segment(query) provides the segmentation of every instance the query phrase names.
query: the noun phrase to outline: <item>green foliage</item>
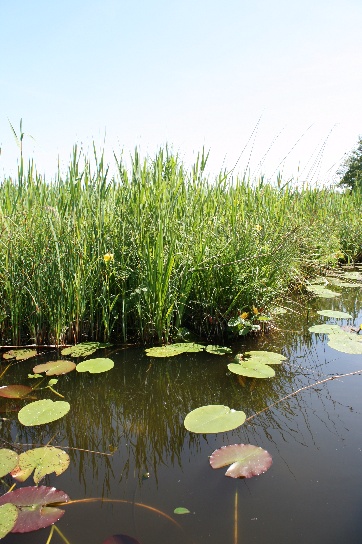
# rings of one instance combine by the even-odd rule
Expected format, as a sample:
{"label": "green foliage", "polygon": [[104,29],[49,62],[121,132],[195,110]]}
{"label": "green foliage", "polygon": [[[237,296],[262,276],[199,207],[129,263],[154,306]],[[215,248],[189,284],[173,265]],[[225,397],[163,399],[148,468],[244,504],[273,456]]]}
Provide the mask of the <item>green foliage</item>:
{"label": "green foliage", "polygon": [[[299,284],[326,264],[332,265],[342,258],[352,261],[362,256],[361,194],[355,192],[342,194],[326,189],[295,189],[288,184],[282,189],[259,180],[232,178],[222,174],[210,181],[205,175],[207,156],[203,151],[189,170],[166,148],[159,151],[154,158],[142,159],[136,150],[130,168],[116,158],[116,174],[111,178],[103,156],[94,150],[94,159],[87,158],[75,145],[66,173],[49,182],[44,180],[33,164],[16,179],[4,178],[0,185],[0,333],[4,345],[10,337],[13,344],[29,343],[58,345],[78,343],[85,339],[96,342],[123,342],[132,341],[165,343],[177,339],[178,331],[185,327],[213,341],[228,334],[227,324],[231,323],[238,334],[245,334],[264,326],[252,312],[252,307],[269,309],[292,285]],[[241,322],[239,316],[246,312],[250,315]]]}
{"label": "green foliage", "polygon": [[348,157],[341,166],[338,172],[341,177],[340,184],[349,187],[353,191],[362,191],[362,137],[359,138],[356,148],[350,153]]}

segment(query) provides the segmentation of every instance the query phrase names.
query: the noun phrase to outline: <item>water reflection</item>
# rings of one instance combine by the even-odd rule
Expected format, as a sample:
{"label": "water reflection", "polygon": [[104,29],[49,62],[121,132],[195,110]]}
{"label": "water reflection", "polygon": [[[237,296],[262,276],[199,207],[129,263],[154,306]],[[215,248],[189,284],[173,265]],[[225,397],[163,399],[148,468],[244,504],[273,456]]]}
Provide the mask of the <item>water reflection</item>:
{"label": "water reflection", "polygon": [[[356,370],[362,365],[358,356],[346,356],[329,348],[322,337],[308,333],[308,327],[325,320],[315,312],[319,308],[343,310],[353,314],[358,324],[359,295],[355,291],[343,289],[343,300],[308,301],[304,304],[289,302],[290,312],[278,318],[277,328],[257,341],[247,339],[235,348],[235,353],[252,349],[266,349],[283,353],[288,361],[276,369],[276,377],[270,380],[242,379],[228,371],[227,364],[233,358],[228,356],[218,357],[206,353],[185,355],[165,360],[147,358],[142,349],[116,350],[107,354],[115,361],[115,368],[107,373],[96,375],[71,373],[60,378],[56,388],[72,406],[69,414],[57,422],[38,428],[29,428],[18,425],[15,412],[9,411],[2,425],[2,438],[10,443],[45,445],[51,439],[52,444],[66,447],[71,459],[71,467],[59,478],[49,476],[44,483],[64,489],[72,498],[93,497],[122,498],[132,503],[142,501],[153,504],[170,515],[176,506],[192,506],[198,514],[190,521],[182,521],[192,527],[188,535],[171,537],[173,542],[192,542],[197,532],[197,542],[221,543],[226,525],[232,523],[232,504],[236,484],[245,500],[251,500],[260,485],[266,497],[272,497],[276,490],[270,483],[274,473],[279,485],[291,486],[293,481],[301,483],[302,474],[314,473],[309,458],[345,442],[354,431],[349,419],[355,414],[357,394],[352,384],[325,382],[279,402],[294,391],[334,375]],[[273,454],[273,471],[250,482],[231,482],[218,471],[210,473],[207,457],[216,447],[237,442],[250,442],[264,447]],[[248,418],[274,404],[271,408],[250,419],[245,425],[231,432],[204,436],[192,434],[185,430],[182,421],[189,411],[206,404],[224,404],[232,408],[245,410]],[[122,518],[122,528],[130,524],[130,531],[141,531],[143,543],[168,542],[167,536],[161,536],[153,526],[154,518],[137,523],[133,519],[140,518],[133,510]],[[16,366],[6,375],[7,383],[25,383],[34,363],[27,361]],[[85,520],[94,509],[110,530],[116,506],[88,506],[83,509]],[[251,520],[256,517],[250,509],[250,519],[244,521],[249,532],[261,543],[268,542],[269,533],[267,526],[255,532]],[[40,541],[35,537],[11,535],[4,542],[21,544]],[[275,530],[277,542],[323,542],[323,540],[286,540],[279,525]],[[74,514],[66,514],[64,524],[76,536],[70,520],[79,525],[79,520]],[[86,541],[101,544],[101,537],[93,526],[94,535]],[[218,529],[212,524],[213,507],[216,520],[223,519],[222,528]],[[49,390],[38,392],[39,398],[54,398]],[[9,408],[21,405],[21,401],[4,401]],[[57,353],[39,358],[38,362],[51,358],[58,359]],[[116,450],[112,455],[90,454],[88,450],[108,454]],[[288,511],[288,497],[281,500]],[[150,474],[149,481],[142,478],[146,472]],[[248,507],[243,503],[243,511],[249,513]],[[78,542],[85,542],[84,534]]]}

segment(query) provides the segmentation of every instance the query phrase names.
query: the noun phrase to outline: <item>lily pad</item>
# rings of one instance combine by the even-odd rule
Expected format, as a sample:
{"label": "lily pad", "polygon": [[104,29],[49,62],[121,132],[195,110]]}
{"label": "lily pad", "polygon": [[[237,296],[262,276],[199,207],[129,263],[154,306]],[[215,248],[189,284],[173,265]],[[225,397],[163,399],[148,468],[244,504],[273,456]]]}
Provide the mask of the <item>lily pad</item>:
{"label": "lily pad", "polygon": [[206,352],[217,355],[221,355],[228,354],[232,353],[232,350],[229,348],[216,345],[209,345],[205,347]]}
{"label": "lily pad", "polygon": [[287,313],[287,310],[285,308],[281,307],[275,307],[271,309],[271,313],[274,315],[279,315]]}
{"label": "lily pad", "polygon": [[21,453],[19,456],[18,466],[11,472],[12,477],[20,482],[24,482],[31,474],[34,469],[34,483],[38,484],[45,476],[54,472],[57,476],[64,472],[68,468],[70,461],[69,455],[64,451],[58,448],[51,446],[37,448]]}
{"label": "lily pad", "polygon": [[362,274],[358,271],[351,271],[347,272],[344,272],[343,277],[351,279],[360,280],[362,281]]}
{"label": "lily pad", "polygon": [[190,512],[187,508],[183,507],[178,507],[174,509],[174,513],[180,515],[189,514]]}
{"label": "lily pad", "polygon": [[210,458],[210,464],[214,469],[223,467],[232,463],[224,475],[236,478],[250,478],[261,474],[267,471],[270,467],[272,463],[272,459],[269,453],[265,450],[257,446],[249,444],[237,444],[233,445],[225,446],[219,449],[214,451]]}
{"label": "lily pad", "polygon": [[26,426],[31,426],[45,424],[59,419],[68,413],[70,409],[69,403],[64,401],[53,401],[50,399],[45,399],[33,402],[25,406],[19,411],[18,418],[21,423]]}
{"label": "lily pad", "polygon": [[314,325],[308,328],[309,332],[320,334],[336,334],[341,333],[342,335],[343,331],[339,325],[323,324],[318,324],[320,325]]}
{"label": "lily pad", "polygon": [[134,538],[127,535],[121,534],[117,535],[114,535],[105,540],[102,544],[140,544],[140,542]]}
{"label": "lily pad", "polygon": [[353,354],[362,354],[362,338],[360,342],[357,338],[357,335],[346,333],[343,334],[336,334],[330,335],[328,342],[329,347],[336,350],[344,353]]}
{"label": "lily pad", "polygon": [[246,418],[245,412],[240,411],[236,411],[224,405],[207,405],[198,408],[189,413],[184,420],[184,425],[187,430],[196,433],[208,434],[211,433],[225,432],[236,428],[243,424]]}
{"label": "lily pad", "polygon": [[21,398],[25,396],[31,392],[32,390],[30,387],[22,385],[11,385],[9,386],[1,386],[0,389],[0,397],[11,398]]}
{"label": "lily pad", "polygon": [[18,462],[18,454],[12,450],[4,448],[0,450],[0,477],[2,477],[9,473],[17,466]]}
{"label": "lily pad", "polygon": [[275,364],[279,364],[288,359],[281,354],[275,352],[265,351],[259,350],[261,351],[250,351],[244,353],[244,357],[248,357],[245,361],[240,360],[240,364],[243,364],[245,362],[251,363],[252,362],[261,363],[271,365]]}
{"label": "lily pad", "polygon": [[241,363],[232,363],[228,364],[228,369],[232,372],[239,375],[248,377],[261,378],[267,378],[274,377],[275,373],[274,369],[267,365],[259,362],[245,361]]}
{"label": "lily pad", "polygon": [[202,345],[194,343],[176,343],[168,345],[159,347],[154,347],[146,349],[145,352],[147,356],[163,358],[166,357],[172,357],[184,353],[194,353],[203,351],[206,348]]}
{"label": "lily pad", "polygon": [[316,312],[321,316],[339,319],[351,319],[354,317],[353,316],[345,312],[340,311],[328,310],[320,310]]}
{"label": "lily pad", "polygon": [[36,350],[26,349],[13,349],[15,350],[10,350],[4,353],[3,356],[4,359],[15,359],[16,361],[25,360],[36,356],[37,355],[37,351]]}
{"label": "lily pad", "polygon": [[59,360],[57,361],[53,361],[42,364],[36,365],[33,369],[33,373],[38,373],[45,372],[47,376],[65,374],[70,372],[76,368],[76,364],[74,362],[65,360]]}
{"label": "lily pad", "polygon": [[112,344],[96,342],[84,342],[76,345],[72,346],[62,349],[61,354],[64,355],[69,355],[73,357],[84,357],[88,356],[92,354],[99,349],[108,347]]}
{"label": "lily pad", "polygon": [[321,298],[334,298],[340,296],[340,293],[337,293],[326,288],[318,285],[310,285],[306,287],[308,291]]}
{"label": "lily pad", "polygon": [[16,523],[18,516],[18,510],[16,506],[10,503],[4,504],[0,507],[0,539],[4,538],[8,533],[12,531]]}
{"label": "lily pad", "polygon": [[53,524],[61,518],[65,511],[55,507],[49,507],[45,505],[61,502],[68,502],[69,496],[65,493],[52,487],[40,486],[29,486],[6,493],[0,497],[0,505],[11,503],[17,507],[18,515],[15,525],[11,532],[23,533],[40,529]]}
{"label": "lily pad", "polygon": [[75,367],[78,372],[88,372],[92,374],[105,372],[108,371],[114,367],[114,361],[108,358],[97,358],[93,359],[87,360],[80,363]]}

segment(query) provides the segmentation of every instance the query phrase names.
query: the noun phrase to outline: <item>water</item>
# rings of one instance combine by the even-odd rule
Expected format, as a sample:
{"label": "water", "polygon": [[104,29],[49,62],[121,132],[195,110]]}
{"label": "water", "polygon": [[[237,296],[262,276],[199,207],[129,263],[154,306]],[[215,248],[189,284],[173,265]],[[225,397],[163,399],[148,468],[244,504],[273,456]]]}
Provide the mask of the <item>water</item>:
{"label": "water", "polygon": [[[233,348],[234,354],[251,349],[265,349],[283,353],[289,360],[276,369],[276,377],[268,380],[240,380],[226,369],[233,356],[216,356],[205,353],[180,356],[164,360],[147,358],[140,348],[110,349],[106,355],[115,360],[115,368],[107,373],[96,375],[71,373],[60,378],[56,388],[72,406],[69,414],[59,421],[38,428],[26,428],[18,425],[15,412],[7,412],[8,421],[2,422],[2,438],[11,442],[44,445],[52,438],[52,445],[66,446],[71,459],[70,468],[59,477],[49,476],[42,483],[65,491],[71,499],[102,498],[110,501],[81,502],[63,507],[66,515],[56,524],[71,544],[102,544],[110,535],[123,533],[134,537],[142,544],[241,544],[274,542],[280,544],[360,544],[362,540],[362,414],[361,375],[325,382],[277,402],[296,390],[334,375],[354,372],[362,368],[362,356],[342,354],[326,345],[326,338],[308,332],[308,326],[327,321],[316,314],[316,309],[339,309],[353,314],[355,326],[362,322],[360,289],[341,289],[342,298],[304,303],[285,303],[292,310],[277,319],[277,328],[257,340],[249,339]],[[235,480],[224,476],[225,469],[212,470],[207,457],[218,447],[235,443],[251,443],[268,450],[273,459],[273,465],[266,473],[248,480]],[[183,427],[183,419],[189,411],[206,404],[224,404],[232,408],[244,410],[248,417],[276,402],[274,406],[234,431],[212,435],[191,434]],[[10,534],[3,539],[4,544],[45,544],[50,533],[47,529],[22,535]],[[27,376],[34,365],[34,360],[21,363],[7,373],[2,383],[28,383]],[[188,508],[191,513],[182,517],[172,513],[179,505]],[[59,358],[55,353],[38,357],[37,363]],[[23,402],[1,400],[1,404],[20,408]],[[116,447],[113,456],[86,452],[80,449],[108,453]],[[48,389],[38,397],[57,399]],[[62,543],[60,536],[54,534],[52,544]],[[33,485],[30,479],[23,485]]]}

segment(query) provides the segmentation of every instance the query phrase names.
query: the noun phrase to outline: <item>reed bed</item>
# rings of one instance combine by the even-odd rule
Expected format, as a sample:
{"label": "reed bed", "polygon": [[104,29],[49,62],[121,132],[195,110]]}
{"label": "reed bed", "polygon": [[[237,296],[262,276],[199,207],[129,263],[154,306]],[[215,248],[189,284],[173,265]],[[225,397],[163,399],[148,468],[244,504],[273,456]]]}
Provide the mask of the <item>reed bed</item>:
{"label": "reed bed", "polygon": [[352,262],[362,257],[361,193],[340,193],[331,189],[296,189],[291,184],[271,186],[262,179],[252,181],[223,174],[211,180],[204,175],[207,157],[203,152],[189,170],[167,149],[161,149],[154,158],[142,158],[136,150],[129,168],[115,157],[117,174],[110,176],[102,154],[86,157],[75,145],[66,175],[59,174],[48,183],[30,162],[26,169],[21,161],[17,179],[5,178],[0,185],[0,331],[2,344],[60,344],[90,340],[125,342],[167,342],[178,338],[183,326],[209,338],[224,334],[228,320],[240,312],[269,307],[279,301],[293,285],[302,284],[305,278],[326,265],[335,265],[340,258]]}

